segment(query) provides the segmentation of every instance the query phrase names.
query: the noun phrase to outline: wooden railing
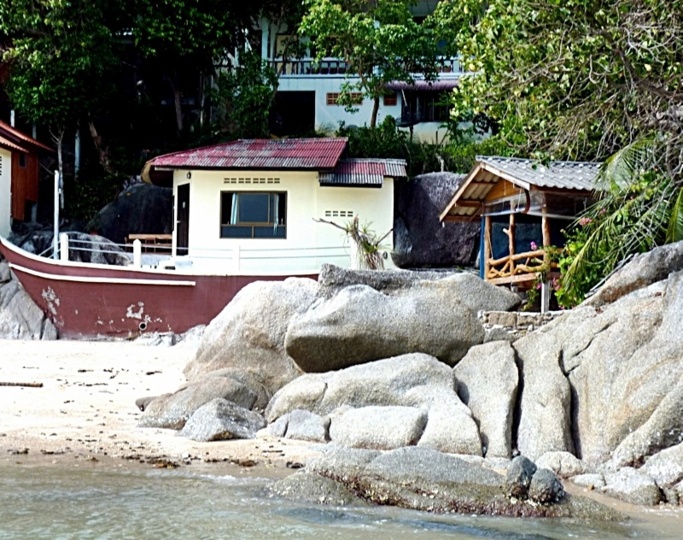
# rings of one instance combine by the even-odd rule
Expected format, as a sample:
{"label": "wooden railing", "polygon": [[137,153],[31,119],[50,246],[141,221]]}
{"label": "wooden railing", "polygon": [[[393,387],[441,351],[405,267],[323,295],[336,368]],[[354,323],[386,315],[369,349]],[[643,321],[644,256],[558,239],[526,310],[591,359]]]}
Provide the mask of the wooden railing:
{"label": "wooden railing", "polygon": [[558,265],[546,261],[547,255],[546,251],[542,249],[537,250],[510,255],[496,259],[489,259],[487,266],[486,279],[494,284],[514,283],[531,282],[536,280],[539,273],[545,271],[555,271]]}

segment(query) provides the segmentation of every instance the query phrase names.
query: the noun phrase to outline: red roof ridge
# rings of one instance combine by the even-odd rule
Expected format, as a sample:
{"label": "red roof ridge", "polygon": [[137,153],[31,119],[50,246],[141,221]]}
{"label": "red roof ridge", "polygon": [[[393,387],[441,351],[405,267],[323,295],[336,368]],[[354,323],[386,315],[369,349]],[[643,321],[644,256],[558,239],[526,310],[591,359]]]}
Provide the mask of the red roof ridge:
{"label": "red roof ridge", "polygon": [[[28,143],[32,145],[51,152],[55,151],[48,146],[36,140],[13,127],[0,119],[0,135],[5,135],[4,139],[7,140],[7,136],[15,138]],[[13,143],[16,149],[24,152],[28,152],[26,149]]]}

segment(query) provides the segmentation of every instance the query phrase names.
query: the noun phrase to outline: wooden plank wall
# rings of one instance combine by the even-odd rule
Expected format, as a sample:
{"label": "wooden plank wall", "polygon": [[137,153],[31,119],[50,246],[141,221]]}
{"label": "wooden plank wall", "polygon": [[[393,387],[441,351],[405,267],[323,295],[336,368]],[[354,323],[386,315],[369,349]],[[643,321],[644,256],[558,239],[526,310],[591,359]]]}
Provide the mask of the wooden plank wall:
{"label": "wooden plank wall", "polygon": [[11,186],[12,196],[12,218],[17,220],[24,221],[29,217],[25,215],[26,204],[27,200],[36,204],[38,200],[38,183],[39,173],[38,156],[32,153],[25,156],[25,167],[20,166],[20,152],[12,152]]}

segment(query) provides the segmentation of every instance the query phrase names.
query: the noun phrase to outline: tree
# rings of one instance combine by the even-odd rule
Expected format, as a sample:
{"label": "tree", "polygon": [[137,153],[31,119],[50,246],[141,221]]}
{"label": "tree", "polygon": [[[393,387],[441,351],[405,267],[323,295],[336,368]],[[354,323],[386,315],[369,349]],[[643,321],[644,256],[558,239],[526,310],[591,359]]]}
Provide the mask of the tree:
{"label": "tree", "polygon": [[215,126],[221,137],[238,138],[246,138],[263,137],[268,135],[269,112],[277,89],[277,77],[273,69],[265,65],[258,54],[251,52],[240,55],[240,64],[233,69],[218,74],[212,100],[216,110]]}
{"label": "tree", "polygon": [[309,37],[319,60],[326,56],[340,58],[347,64],[346,80],[338,103],[345,105],[348,111],[353,111],[358,103],[356,93],[360,92],[374,101],[370,124],[371,128],[376,126],[380,98],[386,93],[386,84],[392,81],[413,81],[413,74],[422,73],[428,80],[436,77],[436,66],[438,54],[447,52],[439,50],[439,38],[430,23],[420,24],[414,20],[409,8],[413,2],[409,0],[375,0],[371,2],[364,0],[307,0],[308,12],[304,15],[299,30],[301,35]]}
{"label": "tree", "polygon": [[463,79],[454,94],[454,113],[457,117],[478,112],[496,120],[501,128],[499,135],[521,154],[537,155],[541,158],[607,160],[600,176],[600,201],[573,226],[562,263],[566,271],[562,285],[570,303],[580,301],[585,293],[629,254],[649,249],[658,244],[683,237],[683,0],[553,0],[544,4],[529,0],[466,1],[477,23],[470,26],[449,9],[440,14],[445,25],[449,16],[458,18],[456,41],[471,75]]}
{"label": "tree", "polygon": [[[58,149],[58,169],[63,176],[62,140],[66,131],[75,127],[79,118],[87,117],[97,101],[108,98],[110,88],[105,76],[116,64],[114,36],[105,22],[107,12],[103,3],[90,0],[14,0],[0,4],[0,33],[7,37],[1,58],[10,65],[10,76],[7,90],[13,106],[30,121],[49,127]],[[91,132],[96,135],[96,130],[91,122]]]}

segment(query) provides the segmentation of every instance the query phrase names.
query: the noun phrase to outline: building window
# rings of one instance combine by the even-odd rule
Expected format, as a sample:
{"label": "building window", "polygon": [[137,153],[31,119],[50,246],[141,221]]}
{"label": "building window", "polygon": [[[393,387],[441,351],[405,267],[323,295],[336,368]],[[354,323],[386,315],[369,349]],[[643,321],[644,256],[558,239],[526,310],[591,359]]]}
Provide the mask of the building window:
{"label": "building window", "polygon": [[447,94],[436,92],[406,92],[402,112],[400,125],[412,125],[422,122],[435,122],[439,121],[443,122],[449,120],[449,108]]}
{"label": "building window", "polygon": [[19,153],[18,156],[18,161],[19,167],[25,168],[26,166],[26,155],[23,153]]}
{"label": "building window", "polygon": [[287,196],[286,192],[227,192],[221,192],[221,205],[220,238],[286,238],[286,220]]}
{"label": "building window", "polygon": [[383,97],[383,102],[384,106],[396,106],[398,102],[397,96],[396,92],[394,92],[389,94],[385,94]]}
{"label": "building window", "polygon": [[[341,93],[326,93],[326,104],[329,106],[336,105],[340,105],[339,100]],[[363,101],[363,94],[360,92],[353,92],[348,95],[350,100],[353,105],[362,105]]]}

